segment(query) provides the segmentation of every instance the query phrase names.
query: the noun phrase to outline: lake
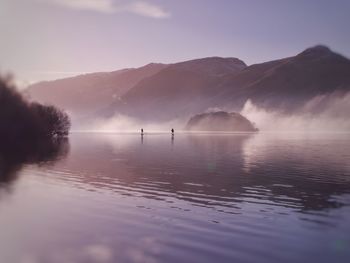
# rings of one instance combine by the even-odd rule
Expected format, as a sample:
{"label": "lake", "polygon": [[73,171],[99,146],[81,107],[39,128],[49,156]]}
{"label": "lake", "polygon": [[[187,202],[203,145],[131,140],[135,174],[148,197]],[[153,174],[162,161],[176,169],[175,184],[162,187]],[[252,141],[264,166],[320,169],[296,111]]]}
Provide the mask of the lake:
{"label": "lake", "polygon": [[[39,158],[36,152],[17,161],[5,154],[1,159],[0,210],[0,263],[27,263],[134,262],[277,262],[350,262],[350,134],[310,133],[207,134],[176,134],[173,138],[168,134],[155,133],[142,136],[138,134],[72,134],[59,150],[50,150],[50,158]],[[45,155],[48,150],[44,148],[41,153]]]}

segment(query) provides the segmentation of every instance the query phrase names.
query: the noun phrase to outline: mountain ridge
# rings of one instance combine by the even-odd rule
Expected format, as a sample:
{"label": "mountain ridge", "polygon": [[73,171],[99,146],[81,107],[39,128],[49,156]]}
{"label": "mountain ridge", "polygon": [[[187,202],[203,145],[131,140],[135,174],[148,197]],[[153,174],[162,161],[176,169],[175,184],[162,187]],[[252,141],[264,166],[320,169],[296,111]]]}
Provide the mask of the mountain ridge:
{"label": "mountain ridge", "polygon": [[[237,58],[208,57],[169,64],[149,64],[143,67],[119,72],[120,75],[128,74],[132,77],[135,72],[147,66],[154,69],[135,80],[131,81],[127,87],[119,90],[117,98],[110,99],[112,93],[107,93],[108,98],[102,104],[97,93],[93,95],[94,106],[85,116],[95,117],[111,117],[115,114],[121,114],[144,120],[157,121],[162,121],[189,116],[203,112],[209,108],[220,108],[239,112],[248,99],[260,107],[270,110],[278,110],[286,112],[295,112],[309,100],[316,96],[337,91],[346,92],[350,91],[350,60],[321,44],[307,49],[294,56],[247,66],[243,61]],[[118,83],[113,82],[113,83],[116,87]],[[34,93],[33,99],[37,99]]]}

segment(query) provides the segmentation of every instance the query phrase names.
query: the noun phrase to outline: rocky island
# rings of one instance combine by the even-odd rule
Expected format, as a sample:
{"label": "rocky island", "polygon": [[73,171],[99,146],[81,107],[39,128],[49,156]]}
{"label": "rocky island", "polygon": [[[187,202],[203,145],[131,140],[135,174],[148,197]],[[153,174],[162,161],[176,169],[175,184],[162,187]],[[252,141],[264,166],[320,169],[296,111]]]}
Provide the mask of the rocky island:
{"label": "rocky island", "polygon": [[230,112],[232,113],[221,111],[217,112],[213,112],[200,114],[196,115],[189,120],[186,126],[186,130],[193,131],[221,131],[242,132],[254,132],[259,130],[246,118],[240,114],[235,112]]}

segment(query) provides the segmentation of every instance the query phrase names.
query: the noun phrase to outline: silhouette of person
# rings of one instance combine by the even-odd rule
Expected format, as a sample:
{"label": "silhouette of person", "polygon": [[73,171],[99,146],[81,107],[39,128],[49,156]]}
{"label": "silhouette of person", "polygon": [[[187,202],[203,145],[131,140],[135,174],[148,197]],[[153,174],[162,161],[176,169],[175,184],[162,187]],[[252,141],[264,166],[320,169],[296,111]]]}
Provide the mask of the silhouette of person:
{"label": "silhouette of person", "polygon": [[173,136],[174,134],[174,129],[172,127],[171,132]]}
{"label": "silhouette of person", "polygon": [[145,134],[144,133],[144,131],[142,127],[141,129],[141,135]]}

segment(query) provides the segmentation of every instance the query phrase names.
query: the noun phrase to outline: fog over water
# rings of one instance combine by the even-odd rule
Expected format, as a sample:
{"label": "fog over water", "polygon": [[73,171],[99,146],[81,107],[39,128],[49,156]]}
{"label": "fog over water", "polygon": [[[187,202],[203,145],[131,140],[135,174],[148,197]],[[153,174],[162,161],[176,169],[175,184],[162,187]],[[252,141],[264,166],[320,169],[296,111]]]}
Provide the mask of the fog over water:
{"label": "fog over water", "polygon": [[170,129],[173,128],[177,130],[183,130],[186,122],[185,118],[183,119],[177,119],[166,122],[159,123],[153,122],[149,122],[141,120],[135,118],[120,114],[116,114],[110,118],[97,118],[88,123],[83,124],[74,126],[74,122],[72,131],[79,132],[94,132],[107,133],[120,132],[124,133],[133,132],[139,132],[142,127],[145,132],[170,132]]}
{"label": "fog over water", "polygon": [[[297,111],[293,113],[285,113],[280,110],[270,110],[257,106],[249,100],[245,103],[243,108],[240,113],[254,123],[260,131],[297,132],[350,132],[350,119],[348,114],[350,111],[350,93],[342,94],[336,92],[332,94],[322,95],[313,98],[309,101]],[[83,124],[73,122],[73,131],[113,132],[137,132],[142,128],[148,132],[168,132],[172,127],[176,130],[184,130],[187,122],[193,115],[158,123],[153,121],[142,120],[124,115],[116,113],[112,118],[98,118]],[[222,108],[209,108],[204,112],[221,111],[235,111],[227,107]]]}
{"label": "fog over water", "polygon": [[279,111],[271,110],[267,110],[260,108],[250,101],[246,102],[241,112],[245,116],[256,124],[259,129],[263,131],[299,131],[318,132],[322,131],[341,132],[350,132],[350,120],[349,116],[350,108],[350,93],[342,94],[335,93],[330,95],[321,95],[312,99],[301,108],[297,113],[289,114],[282,113]]}

